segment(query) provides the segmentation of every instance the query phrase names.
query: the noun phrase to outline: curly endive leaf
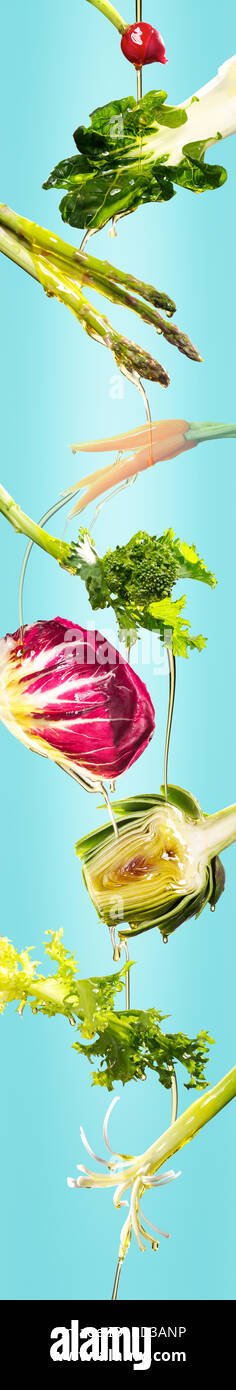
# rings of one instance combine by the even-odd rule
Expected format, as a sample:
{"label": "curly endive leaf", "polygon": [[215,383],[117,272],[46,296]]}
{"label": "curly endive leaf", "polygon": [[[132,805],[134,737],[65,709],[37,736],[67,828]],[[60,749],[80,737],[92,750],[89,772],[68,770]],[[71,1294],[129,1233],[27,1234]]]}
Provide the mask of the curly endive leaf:
{"label": "curly endive leaf", "polygon": [[114,1083],[119,1080],[125,1085],[128,1081],[145,1079],[147,1069],[155,1071],[161,1084],[170,1089],[173,1070],[179,1061],[188,1071],[189,1080],[185,1084],[187,1088],[207,1086],[204,1069],[209,1053],[209,1044],[214,1041],[203,1031],[192,1040],[182,1033],[174,1034],[163,1033],[160,1026],[164,1016],[154,1009],[148,1011],[132,1010],[125,1012],[114,1012],[106,1027],[92,1045],[82,1045],[76,1041],[74,1045],[77,1050],[84,1053],[92,1063],[100,1057],[100,1069],[93,1072],[93,1084],[105,1085],[111,1091]]}
{"label": "curly endive leaf", "polygon": [[204,1068],[208,1058],[211,1037],[202,1032],[192,1041],[184,1034],[163,1034],[160,1025],[165,1017],[155,1010],[118,1012],[114,1008],[115,997],[123,988],[128,965],[112,976],[82,980],[78,978],[76,957],[64,948],[61,931],[47,933],[49,940],[44,944],[47,955],[57,966],[55,973],[46,977],[38,972],[39,961],[32,960],[31,949],[19,952],[7,938],[0,938],[0,1014],[8,1004],[16,1000],[21,1014],[27,1002],[34,1014],[39,1012],[50,1017],[61,1014],[76,1024],[83,1042],[77,1041],[72,1045],[92,1062],[100,1058],[100,1068],[92,1073],[94,1083],[112,1089],[115,1080],[126,1082],[144,1077],[148,1068],[156,1071],[162,1084],[169,1088],[174,1065],[180,1060],[189,1074],[188,1087],[206,1085]]}
{"label": "curly endive leaf", "polygon": [[8,1002],[19,1001],[21,1009],[27,1002],[33,1011],[38,1011],[51,1017],[60,1013],[70,1019],[72,1014],[76,1016],[82,1036],[91,1037],[106,1023],[114,1004],[115,995],[123,989],[127,966],[112,976],[97,977],[81,980],[78,976],[78,969],[75,954],[70,954],[64,946],[62,929],[45,933],[49,940],[44,942],[46,954],[58,965],[55,973],[47,977],[38,972],[39,961],[32,960],[31,949],[19,952],[7,938],[0,938],[0,1014]]}

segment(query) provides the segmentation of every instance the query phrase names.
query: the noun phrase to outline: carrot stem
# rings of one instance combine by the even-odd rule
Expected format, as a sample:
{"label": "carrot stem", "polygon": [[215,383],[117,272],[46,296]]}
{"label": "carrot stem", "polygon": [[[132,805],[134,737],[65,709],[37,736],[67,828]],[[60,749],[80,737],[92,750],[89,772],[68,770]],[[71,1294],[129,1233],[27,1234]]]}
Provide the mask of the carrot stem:
{"label": "carrot stem", "polygon": [[187,431],[186,437],[189,441],[197,443],[208,441],[220,438],[232,437],[236,437],[236,423],[231,424],[227,424],[215,422],[192,422]]}

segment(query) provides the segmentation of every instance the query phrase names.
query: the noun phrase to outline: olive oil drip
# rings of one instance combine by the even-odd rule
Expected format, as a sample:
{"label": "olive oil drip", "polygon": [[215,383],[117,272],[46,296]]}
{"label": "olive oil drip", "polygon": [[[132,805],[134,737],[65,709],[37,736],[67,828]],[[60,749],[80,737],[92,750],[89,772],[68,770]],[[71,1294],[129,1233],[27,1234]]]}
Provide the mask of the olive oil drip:
{"label": "olive oil drip", "polygon": [[[102,780],[98,778],[95,786],[86,777],[86,772],[83,776],[66,766],[66,771],[79,785],[83,787],[89,792],[99,792],[103,797],[109,813],[115,836],[118,837],[118,830],[108,791]],[[21,645],[23,651],[24,645],[23,595],[25,577],[28,561],[35,541],[30,541],[26,548],[20,574],[18,597],[19,619],[19,623],[21,635]],[[74,491],[64,494],[62,499],[53,504],[40,519],[39,525],[43,528],[52,517],[69,502],[73,499]],[[65,770],[63,763],[58,758],[55,763],[61,770]]]}
{"label": "olive oil drip", "polygon": [[[137,101],[141,100],[142,94],[142,68],[137,70]],[[141,23],[142,19],[142,0],[136,0],[136,22]]]}
{"label": "olive oil drip", "polygon": [[[164,759],[164,776],[165,798],[168,799],[168,762],[176,683],[176,669],[175,658],[171,649],[167,648],[169,672],[169,692]],[[26,569],[34,542],[30,541],[26,549],[20,575],[19,588],[19,613],[22,647],[24,639],[23,606],[23,593]],[[124,375],[134,381],[143,398],[145,407],[146,417],[150,430],[150,461],[152,462],[152,426],[150,408],[146,390],[137,374],[124,371]],[[68,503],[73,499],[74,490],[66,494],[40,518],[39,526],[44,527],[51,518]],[[178,1095],[176,1075],[173,1070],[171,1084],[171,1125],[176,1122],[178,1107]],[[106,787],[101,783],[101,790],[107,805],[115,834],[118,838],[118,829]],[[117,1297],[120,1277],[124,1257],[118,1260],[112,1294],[112,1301],[116,1301]],[[130,1010],[130,971],[128,968],[125,981],[125,1011]],[[86,230],[79,249],[83,253],[89,240],[96,231],[96,227]],[[137,73],[137,103],[142,99],[142,68],[138,68]],[[136,0],[136,23],[142,23],[142,0]],[[81,785],[86,785],[88,791],[94,790],[75,772],[70,771],[69,775]],[[127,965],[130,960],[127,940],[124,938],[123,945]],[[119,219],[113,218],[111,235],[116,235],[116,221]],[[94,520],[95,521],[104,503],[103,501],[96,509]],[[128,480],[115,490],[114,495],[127,485]],[[115,937],[113,933],[113,954],[116,958]],[[130,660],[130,647],[127,647],[127,659]],[[63,769],[63,765],[58,761],[58,765]],[[136,481],[136,474],[131,481]],[[75,1022],[71,1017],[70,1023]],[[120,947],[118,953],[120,959]]]}
{"label": "olive oil drip", "polygon": [[167,647],[167,651],[169,671],[169,695],[167,719],[164,760],[164,777],[165,799],[168,800],[168,762],[171,732],[173,716],[176,685],[176,666],[175,657],[171,648]]}
{"label": "olive oil drip", "polygon": [[[96,232],[98,228],[88,228],[85,233],[80,246],[80,252],[83,253],[89,240]],[[137,103],[142,99],[142,67],[137,70]],[[121,214],[113,217],[111,226],[110,235],[112,238],[117,236],[116,227],[117,223],[127,213],[121,213]],[[136,0],[136,23],[141,23],[142,19],[142,0]],[[141,159],[141,147],[140,149],[140,161]]]}
{"label": "olive oil drip", "polygon": [[[176,687],[176,662],[172,649],[168,647],[167,649],[169,672],[169,693],[166,730],[164,760],[164,776],[165,798],[168,799],[168,762],[171,732],[174,708],[174,704]],[[171,1125],[176,1122],[178,1110],[178,1092],[176,1074],[173,1070],[171,1085]],[[123,1259],[119,1259],[117,1264],[112,1294],[112,1301],[116,1301],[118,1292],[119,1283],[124,1256]],[[129,971],[126,978],[126,1001],[125,1008],[130,1009],[130,984],[129,975]],[[127,961],[129,956],[127,941],[123,941]],[[169,938],[163,937],[164,944]]]}
{"label": "olive oil drip", "polygon": [[[173,1070],[171,1084],[171,1116],[170,1127],[176,1122],[178,1111],[178,1091],[175,1071]],[[116,1301],[122,1267],[124,1261],[126,1250],[124,1253],[118,1260],[116,1269],[114,1282],[111,1301]],[[128,1250],[128,1243],[127,1248]]]}

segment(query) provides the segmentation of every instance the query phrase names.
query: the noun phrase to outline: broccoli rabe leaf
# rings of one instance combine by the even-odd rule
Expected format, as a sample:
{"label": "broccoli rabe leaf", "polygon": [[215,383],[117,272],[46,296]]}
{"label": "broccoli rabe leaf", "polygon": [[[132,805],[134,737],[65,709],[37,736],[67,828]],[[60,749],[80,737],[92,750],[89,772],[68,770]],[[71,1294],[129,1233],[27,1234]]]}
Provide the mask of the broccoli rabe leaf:
{"label": "broccoli rabe leaf", "polygon": [[201,634],[195,636],[191,631],[190,625],[188,621],[181,616],[185,607],[186,599],[183,595],[179,600],[173,601],[171,597],[158,602],[151,603],[145,613],[145,627],[155,630],[159,633],[161,639],[167,647],[172,647],[173,655],[188,657],[188,649],[201,651],[206,645],[206,640]]}
{"label": "broccoli rabe leaf", "polygon": [[[219,187],[227,177],[225,169],[220,166],[205,164],[204,157],[208,143],[214,143],[208,138],[208,110],[205,114],[206,139],[191,139],[191,133],[195,134],[198,122],[192,116],[192,100],[186,102],[186,108],[167,106],[165,91],[150,91],[137,104],[133,97],[117,100],[97,109],[92,113],[90,127],[79,126],[73,135],[78,153],[58,163],[43,186],[46,190],[55,187],[66,190],[60,205],[61,217],[72,226],[96,229],[103,227],[110,218],[132,212],[142,203],[153,201],[169,201],[175,194],[174,184],[198,193]],[[199,125],[204,128],[201,102],[199,98]],[[217,141],[219,134],[217,130],[213,138]],[[219,78],[211,86],[217,85]]]}
{"label": "broccoli rabe leaf", "polygon": [[185,577],[199,580],[205,583],[213,589],[216,584],[216,579],[213,573],[208,570],[204,562],[199,556],[194,543],[190,547],[186,542],[182,542],[178,539],[175,539],[173,530],[169,529],[165,534],[165,541],[171,546],[173,557],[175,556],[177,572],[176,577],[179,578]]}
{"label": "broccoli rabe leaf", "polygon": [[58,965],[55,974],[44,976],[38,972],[39,962],[33,960],[29,949],[18,952],[7,938],[0,938],[0,1014],[7,1004],[16,1001],[20,1013],[29,1004],[33,1013],[45,1014],[49,1017],[61,1014],[74,1023],[83,1042],[76,1039],[73,1046],[93,1063],[100,1059],[99,1069],[92,1072],[93,1084],[99,1084],[111,1090],[115,1080],[127,1081],[145,1076],[147,1067],[156,1071],[163,1085],[170,1087],[173,1068],[178,1061],[182,1062],[189,1074],[188,1086],[206,1086],[205,1069],[211,1040],[207,1033],[201,1033],[193,1040],[182,1034],[173,1035],[162,1033],[160,1025],[165,1017],[155,1010],[118,1012],[113,1008],[116,995],[123,989],[128,965],[111,976],[79,980],[76,956],[68,952],[64,946],[61,931],[47,933],[48,939],[44,947],[50,959]]}
{"label": "broccoli rabe leaf", "polygon": [[109,552],[94,562],[94,548],[87,532],[80,531],[81,551],[85,540],[91,548],[91,564],[83,559],[81,563],[81,576],[85,581],[92,610],[112,606],[117,618],[120,637],[129,633],[129,644],[135,640],[140,627],[158,632],[162,641],[173,649],[174,654],[187,656],[188,648],[201,650],[205,645],[205,640],[201,635],[193,636],[189,623],[182,615],[186,600],[184,595],[176,601],[172,601],[171,592],[174,585],[181,578],[198,579],[213,588],[216,583],[215,576],[208,570],[198,554],[194,545],[190,546],[175,539],[173,530],[169,529],[160,537],[150,536],[145,532],[137,532],[126,545]]}

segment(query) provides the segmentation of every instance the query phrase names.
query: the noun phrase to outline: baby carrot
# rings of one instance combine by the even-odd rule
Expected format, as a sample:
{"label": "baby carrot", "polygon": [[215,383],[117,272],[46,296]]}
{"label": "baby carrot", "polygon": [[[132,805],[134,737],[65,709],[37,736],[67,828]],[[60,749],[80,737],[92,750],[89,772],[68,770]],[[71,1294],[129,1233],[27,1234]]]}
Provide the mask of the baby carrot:
{"label": "baby carrot", "polygon": [[[145,448],[139,450],[131,455],[124,455],[117,463],[96,471],[80,481],[81,489],[88,483],[89,485],[83,495],[77,502],[69,517],[77,515],[91,502],[104,493],[124,481],[158,462],[164,461],[176,456],[184,450],[195,447],[195,442],[187,442],[182,433],[178,436],[165,433],[167,437],[158,443],[152,442],[151,446],[146,443]],[[73,490],[78,491],[78,483]]]}
{"label": "baby carrot", "polygon": [[[190,423],[185,420],[163,421],[148,422],[143,426],[107,439],[73,446],[73,452],[79,451],[94,452],[118,450],[122,455],[114,464],[103,467],[84,477],[70,489],[70,493],[76,492],[86,489],[70,514],[72,516],[79,514],[91,501],[155,463],[177,457],[181,452],[194,447],[199,443],[219,438],[236,437],[236,425],[210,422]],[[125,448],[133,452],[122,453]]]}
{"label": "baby carrot", "polygon": [[184,435],[190,427],[186,420],[163,420],[148,422],[144,425],[106,439],[91,441],[72,445],[72,452],[103,452],[117,450],[131,449],[141,447],[149,439],[156,440],[181,434]]}

